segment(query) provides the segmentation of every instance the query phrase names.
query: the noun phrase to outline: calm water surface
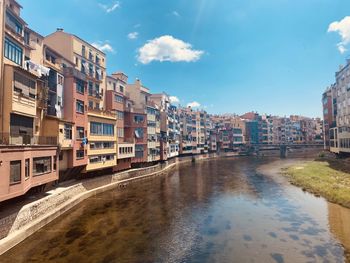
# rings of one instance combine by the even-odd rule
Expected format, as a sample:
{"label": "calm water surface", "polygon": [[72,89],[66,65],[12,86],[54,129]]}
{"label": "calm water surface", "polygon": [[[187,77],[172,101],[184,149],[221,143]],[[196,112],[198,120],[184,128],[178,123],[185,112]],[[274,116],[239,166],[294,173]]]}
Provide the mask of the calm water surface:
{"label": "calm water surface", "polygon": [[264,165],[264,171],[277,166],[273,159],[238,158],[225,158],[182,165],[171,171],[167,175],[130,184],[124,189],[107,192],[87,200],[30,237],[1,257],[0,262],[169,262],[332,262],[346,262],[346,248],[350,249],[350,210],[328,203],[321,198],[317,198],[276,178],[276,175],[268,175],[259,168]]}

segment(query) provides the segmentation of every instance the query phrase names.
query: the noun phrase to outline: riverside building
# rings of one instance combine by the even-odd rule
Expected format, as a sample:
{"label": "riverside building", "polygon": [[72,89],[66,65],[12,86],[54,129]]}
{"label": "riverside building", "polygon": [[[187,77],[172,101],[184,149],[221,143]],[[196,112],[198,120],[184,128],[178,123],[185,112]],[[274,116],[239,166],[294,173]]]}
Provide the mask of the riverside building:
{"label": "riverside building", "polygon": [[47,108],[45,103],[47,94],[50,69],[44,66],[43,59],[43,37],[29,28],[25,21],[21,17],[21,7],[16,0],[4,0],[0,8],[1,16],[1,47],[0,110],[0,201],[22,195],[34,187],[42,187],[58,179],[58,144],[57,137],[44,136],[46,127],[41,124]]}
{"label": "riverside building", "polygon": [[67,33],[62,29],[58,29],[57,31],[49,35],[45,39],[46,43],[61,54],[75,63],[74,69],[85,75],[87,81],[79,83],[75,80],[76,87],[81,96],[75,98],[74,101],[75,106],[73,111],[76,118],[86,118],[88,122],[76,127],[77,142],[81,147],[75,150],[74,158],[77,160],[83,160],[87,158],[86,166],[83,172],[88,172],[106,169],[112,170],[117,164],[117,142],[116,117],[115,112],[106,110],[105,94],[106,84],[106,57],[104,53],[74,34]]}

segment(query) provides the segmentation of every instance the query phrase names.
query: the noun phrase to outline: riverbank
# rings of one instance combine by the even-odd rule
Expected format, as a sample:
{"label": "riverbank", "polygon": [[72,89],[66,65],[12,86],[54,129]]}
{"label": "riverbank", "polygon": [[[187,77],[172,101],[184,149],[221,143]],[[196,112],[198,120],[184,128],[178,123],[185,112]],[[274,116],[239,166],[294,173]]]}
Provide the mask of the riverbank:
{"label": "riverbank", "polygon": [[32,234],[72,208],[84,200],[90,197],[112,189],[123,188],[132,181],[147,179],[153,176],[159,176],[164,174],[169,170],[181,163],[204,160],[220,157],[232,156],[231,152],[230,154],[207,154],[194,156],[180,157],[176,157],[165,162],[149,167],[129,170],[109,175],[102,176],[89,179],[71,182],[63,183],[56,188],[46,193],[46,196],[24,205],[9,209],[9,211],[0,211],[0,256],[11,248],[15,246]]}
{"label": "riverbank", "polygon": [[309,161],[293,165],[287,168],[282,169],[283,173],[292,184],[302,188],[306,191],[325,198],[329,201],[333,203],[339,204],[350,209],[350,166],[347,160],[337,159],[329,157],[325,157],[323,158],[318,158],[312,161]]}

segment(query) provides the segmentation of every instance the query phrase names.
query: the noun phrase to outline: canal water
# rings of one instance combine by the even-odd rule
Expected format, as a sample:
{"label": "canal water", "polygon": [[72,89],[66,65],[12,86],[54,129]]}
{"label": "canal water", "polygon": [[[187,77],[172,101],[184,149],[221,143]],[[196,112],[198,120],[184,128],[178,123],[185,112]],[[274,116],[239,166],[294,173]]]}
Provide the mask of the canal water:
{"label": "canal water", "polygon": [[276,173],[278,167],[295,161],[294,159],[278,160],[271,158],[242,157],[244,158],[223,158],[180,165],[172,170],[166,175],[129,184],[125,188],[106,192],[86,200],[21,243],[0,257],[0,262],[148,262],[272,262],[346,262],[347,253],[350,249],[350,210],[329,203],[289,184]]}

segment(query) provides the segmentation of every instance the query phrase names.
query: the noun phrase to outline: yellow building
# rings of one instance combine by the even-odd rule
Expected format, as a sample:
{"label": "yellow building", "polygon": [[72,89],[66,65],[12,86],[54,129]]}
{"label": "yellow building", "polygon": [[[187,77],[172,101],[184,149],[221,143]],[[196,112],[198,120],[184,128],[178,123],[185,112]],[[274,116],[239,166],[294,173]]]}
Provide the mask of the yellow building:
{"label": "yellow building", "polygon": [[[86,75],[87,88],[87,98],[79,100],[83,112],[87,111],[87,122],[85,125],[81,124],[84,128],[83,134],[86,134],[87,142],[84,137],[83,145],[85,144],[86,152],[80,151],[81,155],[87,154],[87,164],[85,170],[87,172],[99,169],[111,168],[117,165],[117,137],[116,114],[106,110],[106,57],[104,53],[87,42],[75,35],[67,33],[62,29],[58,29],[57,31],[49,35],[45,39],[45,43],[71,61],[75,62],[75,69]],[[86,93],[83,89],[81,93]]]}
{"label": "yellow building", "polygon": [[88,164],[86,167],[87,172],[94,170],[108,168],[113,167],[117,165],[117,139],[116,118],[114,114],[106,112],[102,112],[97,110],[91,110],[88,114],[88,148],[87,152],[88,156]]}

